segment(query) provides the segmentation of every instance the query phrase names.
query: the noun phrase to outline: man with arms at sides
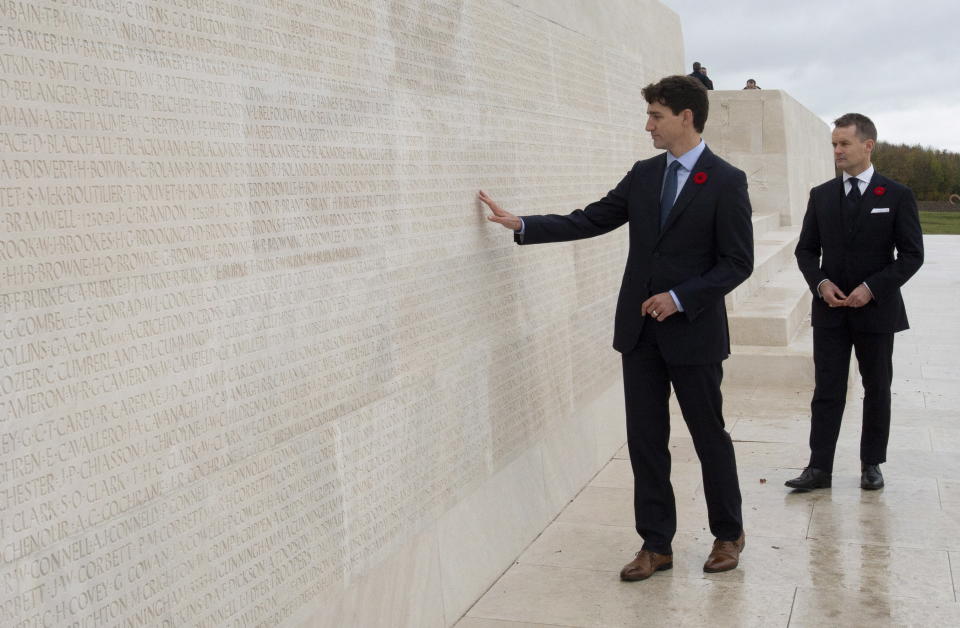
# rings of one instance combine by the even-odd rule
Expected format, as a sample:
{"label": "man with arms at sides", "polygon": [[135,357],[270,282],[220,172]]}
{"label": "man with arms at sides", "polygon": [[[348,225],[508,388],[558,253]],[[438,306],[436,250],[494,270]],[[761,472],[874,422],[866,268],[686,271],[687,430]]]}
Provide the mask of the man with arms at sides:
{"label": "man with arms at sides", "polygon": [[813,295],[812,315],[815,373],[815,389],[811,404],[810,463],[799,477],[786,481],[786,487],[806,490],[831,487],[834,455],[845,405],[851,350],[855,350],[864,389],[861,443],[861,488],[871,490],[885,486],[879,465],[886,461],[891,409],[892,358],[894,333],[909,328],[900,288],[923,264],[922,235],[914,196],[908,188],[875,172],[870,159],[878,135],[872,120],[860,114],[850,113],[835,120],[832,140],[836,165],[843,175],[812,189],[795,256]]}
{"label": "man with arms at sides", "polygon": [[630,247],[617,307],[613,347],[622,354],[628,444],[635,480],[634,505],[637,531],[643,539],[642,549],[620,573],[623,580],[644,580],[656,571],[672,568],[672,542],[676,529],[676,508],[670,478],[671,460],[668,447],[670,424],[668,404],[672,383],[701,464],[710,528],[716,539],[703,570],[711,573],[736,568],[744,543],[740,494],[733,444],[724,424],[721,393],[722,361],[730,352],[724,296],[749,276],[753,268],[753,243],[750,205],[745,174],[713,154],[700,138],[708,112],[707,90],[694,78],[673,75],[642,89],[648,105],[646,127],[656,147],[669,152],[636,163],[619,184],[603,198],[568,215],[516,216],[506,211],[482,191],[479,197],[494,213],[487,218],[514,231],[517,244],[560,242],[602,235],[626,223],[629,229]]}

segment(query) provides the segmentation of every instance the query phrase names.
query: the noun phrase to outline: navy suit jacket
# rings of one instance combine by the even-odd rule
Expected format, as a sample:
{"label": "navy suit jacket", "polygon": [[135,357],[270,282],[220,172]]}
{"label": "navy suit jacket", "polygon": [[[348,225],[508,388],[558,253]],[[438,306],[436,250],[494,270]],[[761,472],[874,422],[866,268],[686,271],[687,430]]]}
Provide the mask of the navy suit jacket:
{"label": "navy suit jacket", "polygon": [[[848,322],[854,330],[871,333],[892,333],[909,328],[900,288],[922,265],[924,257],[922,235],[915,199],[909,188],[875,172],[867,187],[853,222],[845,229],[843,217],[844,189],[840,176],[812,189],[799,240],[795,252],[798,264],[813,294],[811,318],[814,327],[836,327]],[[829,279],[846,294],[865,281],[875,298],[860,308],[831,308],[819,297],[818,286],[824,279]]]}
{"label": "navy suit jacket", "polygon": [[[617,306],[613,347],[624,354],[635,348],[644,324],[657,324],[657,339],[662,356],[669,365],[718,363],[729,355],[729,337],[724,296],[751,275],[753,267],[753,239],[750,204],[745,174],[705,149],[678,196],[662,230],[659,224],[659,201],[666,165],[666,154],[637,162],[615,188],[602,199],[567,215],[524,216],[525,234],[514,238],[520,244],[567,241],[601,235],[628,223],[630,246]],[[678,312],[659,323],[641,315],[641,305],[650,295],[673,290],[686,311]]]}

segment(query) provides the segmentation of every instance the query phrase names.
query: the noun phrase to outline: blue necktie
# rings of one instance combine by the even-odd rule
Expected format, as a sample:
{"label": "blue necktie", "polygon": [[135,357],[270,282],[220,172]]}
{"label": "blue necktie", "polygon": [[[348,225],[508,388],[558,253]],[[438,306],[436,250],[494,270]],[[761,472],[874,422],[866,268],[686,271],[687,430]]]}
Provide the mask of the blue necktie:
{"label": "blue necktie", "polygon": [[665,224],[671,209],[676,199],[677,193],[677,172],[681,165],[679,161],[675,159],[668,168],[664,183],[660,201],[660,227],[662,228]]}

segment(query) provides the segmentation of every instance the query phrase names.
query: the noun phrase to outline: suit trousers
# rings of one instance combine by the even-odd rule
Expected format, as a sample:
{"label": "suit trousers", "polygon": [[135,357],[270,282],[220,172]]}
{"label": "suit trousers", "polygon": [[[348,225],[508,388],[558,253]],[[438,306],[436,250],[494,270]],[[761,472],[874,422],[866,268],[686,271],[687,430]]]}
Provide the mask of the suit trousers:
{"label": "suit trousers", "polygon": [[622,356],[624,381],[628,447],[634,475],[634,507],[637,533],[644,539],[643,548],[662,554],[673,554],[671,545],[677,526],[674,494],[670,480],[671,458],[669,451],[670,423],[669,408],[670,388],[672,384],[700,461],[710,529],[715,537],[722,540],[736,540],[743,531],[740,494],[734,449],[722,417],[722,364],[688,365],[667,365],[663,359],[657,341],[656,327],[660,324],[649,318],[644,324],[637,347]]}
{"label": "suit trousers", "polygon": [[894,339],[894,333],[869,333],[852,330],[846,322],[839,327],[814,327],[815,390],[811,404],[810,460],[809,466],[831,472],[845,404],[852,347],[855,351],[864,388],[860,457],[862,464],[880,464],[886,461],[891,412],[892,359]]}

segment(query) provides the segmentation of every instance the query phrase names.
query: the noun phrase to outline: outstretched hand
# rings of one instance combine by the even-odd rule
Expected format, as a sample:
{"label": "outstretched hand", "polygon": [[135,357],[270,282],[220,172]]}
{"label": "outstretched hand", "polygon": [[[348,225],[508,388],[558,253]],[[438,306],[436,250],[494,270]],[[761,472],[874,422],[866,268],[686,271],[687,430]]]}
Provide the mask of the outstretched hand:
{"label": "outstretched hand", "polygon": [[501,208],[494,200],[481,190],[478,195],[479,199],[490,209],[493,215],[487,216],[487,220],[503,225],[504,227],[514,231],[520,230],[522,225],[521,220],[513,214]]}

